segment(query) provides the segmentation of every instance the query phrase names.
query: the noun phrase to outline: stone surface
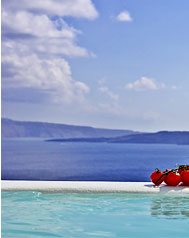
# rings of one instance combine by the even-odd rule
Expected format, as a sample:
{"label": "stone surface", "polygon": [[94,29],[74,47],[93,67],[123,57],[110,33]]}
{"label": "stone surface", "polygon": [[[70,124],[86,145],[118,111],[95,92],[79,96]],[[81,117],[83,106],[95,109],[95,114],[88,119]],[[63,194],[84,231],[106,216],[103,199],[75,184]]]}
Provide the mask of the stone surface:
{"label": "stone surface", "polygon": [[69,181],[25,181],[5,180],[1,180],[1,191],[32,191],[49,192],[56,193],[54,192],[75,193],[172,193],[185,194],[189,194],[189,187],[182,186],[172,187],[164,185],[157,187],[153,186],[152,182],[101,182],[95,181],[97,182]]}

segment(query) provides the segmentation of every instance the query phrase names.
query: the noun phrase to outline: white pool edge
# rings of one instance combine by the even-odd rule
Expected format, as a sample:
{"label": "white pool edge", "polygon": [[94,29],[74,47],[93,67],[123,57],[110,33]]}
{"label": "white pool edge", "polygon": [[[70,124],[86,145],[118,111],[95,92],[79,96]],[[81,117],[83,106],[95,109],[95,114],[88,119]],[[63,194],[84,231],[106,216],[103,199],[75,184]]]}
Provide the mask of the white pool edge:
{"label": "white pool edge", "polygon": [[89,181],[27,181],[5,180],[1,180],[1,191],[5,192],[16,191],[35,191],[44,192],[59,193],[57,192],[66,193],[153,193],[151,194],[160,193],[168,193],[185,194],[189,194],[189,187],[182,186],[172,187],[167,186],[163,185],[156,187],[150,182],[105,182],[97,181],[93,182]]}

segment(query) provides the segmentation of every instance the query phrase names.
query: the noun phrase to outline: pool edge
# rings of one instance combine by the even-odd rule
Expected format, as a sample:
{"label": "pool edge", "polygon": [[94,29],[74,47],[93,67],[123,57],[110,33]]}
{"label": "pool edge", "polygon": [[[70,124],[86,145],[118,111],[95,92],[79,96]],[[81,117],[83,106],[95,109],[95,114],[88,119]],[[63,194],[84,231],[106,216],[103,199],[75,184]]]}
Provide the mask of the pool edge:
{"label": "pool edge", "polygon": [[50,192],[55,193],[59,192],[64,193],[150,193],[154,194],[155,193],[168,193],[185,194],[189,194],[189,187],[183,186],[172,187],[168,186],[162,185],[158,187],[153,186],[151,182],[108,182],[94,181],[96,182],[90,181],[29,181],[7,180],[1,180],[1,192],[16,191],[31,191]]}

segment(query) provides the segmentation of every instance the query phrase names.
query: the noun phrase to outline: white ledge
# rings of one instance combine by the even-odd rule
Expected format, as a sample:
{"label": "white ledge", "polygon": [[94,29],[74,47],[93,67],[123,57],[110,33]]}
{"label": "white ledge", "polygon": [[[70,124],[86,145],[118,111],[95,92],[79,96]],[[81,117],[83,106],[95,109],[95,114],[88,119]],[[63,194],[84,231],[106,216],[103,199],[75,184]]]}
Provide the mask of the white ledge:
{"label": "white ledge", "polygon": [[168,193],[185,194],[189,194],[189,187],[183,186],[172,187],[164,185],[157,187],[153,186],[152,182],[108,182],[94,181],[96,182],[86,181],[25,181],[5,180],[1,180],[1,191],[34,191],[47,192],[56,193],[60,192],[65,193]]}

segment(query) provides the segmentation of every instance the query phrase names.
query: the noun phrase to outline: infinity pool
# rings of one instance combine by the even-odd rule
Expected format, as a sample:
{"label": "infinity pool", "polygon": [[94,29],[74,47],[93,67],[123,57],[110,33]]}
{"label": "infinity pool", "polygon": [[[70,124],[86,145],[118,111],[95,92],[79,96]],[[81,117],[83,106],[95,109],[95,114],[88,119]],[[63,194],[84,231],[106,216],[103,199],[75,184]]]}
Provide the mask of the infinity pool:
{"label": "infinity pool", "polygon": [[189,237],[189,195],[133,194],[51,194],[35,192],[2,192],[2,236],[7,238],[12,237],[26,238],[31,237],[67,237],[80,237],[84,238],[95,237],[145,237]]}

